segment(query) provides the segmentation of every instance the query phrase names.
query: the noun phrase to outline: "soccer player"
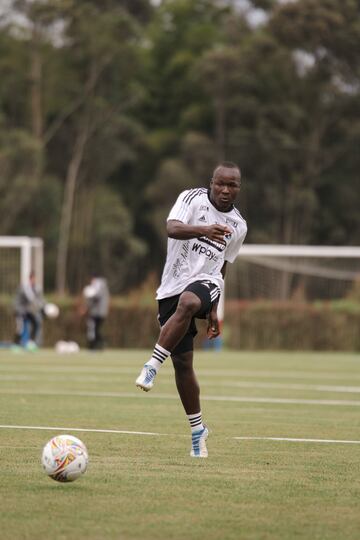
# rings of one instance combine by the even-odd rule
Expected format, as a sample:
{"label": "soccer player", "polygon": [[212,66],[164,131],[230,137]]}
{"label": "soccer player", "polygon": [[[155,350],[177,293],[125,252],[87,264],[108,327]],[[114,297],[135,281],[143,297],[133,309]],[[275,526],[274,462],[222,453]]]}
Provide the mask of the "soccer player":
{"label": "soccer player", "polygon": [[[29,276],[29,282],[19,287],[16,294],[14,303],[16,324],[15,343],[18,346],[23,345],[29,350],[36,350],[40,343],[42,323],[44,315],[44,311],[45,301],[41,291],[36,287],[36,278],[35,274],[32,270]],[[24,336],[26,328],[29,331],[28,340],[24,343]]]}
{"label": "soccer player", "polygon": [[238,254],[247,232],[247,224],[233,204],[239,193],[241,173],[239,167],[231,162],[222,162],[215,168],[209,189],[203,188],[186,190],[180,194],[167,219],[167,231],[168,237],[167,256],[160,285],[156,296],[159,306],[159,321],[161,330],[151,358],[146,362],[136,382],[136,386],[146,391],[151,390],[156,376],[167,357],[171,356],[175,371],[176,386],[191,427],[192,437],[192,446],[190,454],[193,457],[207,457],[206,440],[208,436],[208,429],[203,423],[200,402],[200,390],[193,366],[193,339],[197,333],[195,318],[208,319],[208,338],[215,338],[220,334],[217,307],[223,284],[227,262],[233,263]]}
{"label": "soccer player", "polygon": [[85,312],[87,317],[86,320],[86,329],[87,345],[90,350],[102,350],[104,347],[104,340],[102,334],[102,326],[108,314],[109,308],[109,302],[110,298],[109,291],[106,279],[95,273],[91,277],[90,283],[84,288],[83,293],[86,304]]}

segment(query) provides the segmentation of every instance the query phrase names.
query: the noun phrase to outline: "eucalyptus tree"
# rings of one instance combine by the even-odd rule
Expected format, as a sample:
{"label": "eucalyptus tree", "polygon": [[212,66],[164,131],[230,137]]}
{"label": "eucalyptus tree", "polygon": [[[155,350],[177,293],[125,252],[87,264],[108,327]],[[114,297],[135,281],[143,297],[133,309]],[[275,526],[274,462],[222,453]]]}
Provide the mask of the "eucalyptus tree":
{"label": "eucalyptus tree", "polygon": [[[151,2],[144,0],[134,2],[85,0],[81,2],[73,0],[13,0],[11,10],[16,16],[7,18],[8,38],[19,45],[24,62],[23,82],[26,92],[21,96],[24,102],[21,123],[33,145],[42,157],[35,174],[38,181],[51,173],[51,183],[57,177],[63,188],[58,238],[56,269],[56,288],[59,293],[64,293],[68,285],[68,262],[71,269],[70,282],[79,281],[78,274],[84,277],[85,259],[76,257],[75,245],[79,246],[79,231],[74,230],[74,212],[86,212],[80,201],[82,191],[103,193],[107,179],[114,169],[133,152],[134,141],[141,136],[141,125],[129,115],[140,94],[140,87],[134,78],[138,67],[138,49],[142,39],[141,25],[146,23],[152,12]],[[129,222],[124,231],[118,228],[118,241],[125,251],[136,258],[142,243],[133,238],[131,214],[125,212],[118,193],[113,192],[113,205],[121,211]],[[83,248],[82,252],[94,252],[93,244],[95,240],[109,246],[106,235],[109,228],[103,227],[103,236],[100,240],[93,230],[92,221],[78,216],[77,223],[88,223],[88,228],[81,227]],[[112,212],[102,211],[103,219],[107,219]],[[9,104],[20,98],[8,96]],[[99,196],[97,201],[101,204],[106,198]],[[24,192],[30,193],[30,184]],[[20,70],[16,75],[21,80]],[[69,252],[74,259],[69,261]],[[113,225],[110,235],[114,235]],[[31,169],[27,166],[28,176]]]}
{"label": "eucalyptus tree", "polygon": [[312,183],[317,201],[316,213],[313,217],[313,228],[310,240],[331,243],[360,244],[360,216],[357,202],[360,198],[360,180],[359,176],[360,158],[358,150],[360,142],[360,68],[358,51],[360,46],[360,3],[356,0],[345,0],[340,3],[335,0],[302,0],[301,2],[291,3],[275,9],[271,22],[271,30],[280,42],[290,48],[300,64],[302,83],[304,87],[303,98],[306,115],[308,137],[303,169],[305,181]]}

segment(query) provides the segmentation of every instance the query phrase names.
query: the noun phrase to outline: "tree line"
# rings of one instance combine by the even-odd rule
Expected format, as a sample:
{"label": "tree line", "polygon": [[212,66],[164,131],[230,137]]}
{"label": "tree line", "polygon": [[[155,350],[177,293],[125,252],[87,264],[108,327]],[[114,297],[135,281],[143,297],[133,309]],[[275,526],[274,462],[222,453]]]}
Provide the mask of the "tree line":
{"label": "tree line", "polygon": [[[239,206],[249,225],[248,242],[345,245],[360,244],[360,143],[360,72],[358,52],[360,46],[359,5],[358,0],[302,0],[286,3],[269,0],[252,0],[246,13],[239,2],[214,0],[163,0],[158,6],[144,0],[11,0],[0,16],[0,234],[41,236],[45,241],[46,287],[59,293],[79,291],[91,271],[99,271],[108,277],[112,292],[121,293],[138,286],[147,276],[161,268],[165,248],[164,219],[180,190],[208,184],[215,163],[225,159],[239,163],[243,181]],[[262,14],[258,23],[248,14]]]}

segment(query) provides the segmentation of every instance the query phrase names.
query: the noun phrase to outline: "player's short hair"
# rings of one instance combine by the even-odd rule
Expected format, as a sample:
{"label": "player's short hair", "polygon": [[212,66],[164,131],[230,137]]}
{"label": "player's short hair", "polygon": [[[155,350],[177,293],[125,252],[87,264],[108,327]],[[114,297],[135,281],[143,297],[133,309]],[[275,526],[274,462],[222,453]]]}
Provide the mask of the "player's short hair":
{"label": "player's short hair", "polygon": [[214,178],[219,168],[224,168],[237,169],[239,172],[241,177],[241,171],[239,166],[235,163],[231,161],[223,161],[219,163],[218,163],[213,172],[213,173],[212,177]]}

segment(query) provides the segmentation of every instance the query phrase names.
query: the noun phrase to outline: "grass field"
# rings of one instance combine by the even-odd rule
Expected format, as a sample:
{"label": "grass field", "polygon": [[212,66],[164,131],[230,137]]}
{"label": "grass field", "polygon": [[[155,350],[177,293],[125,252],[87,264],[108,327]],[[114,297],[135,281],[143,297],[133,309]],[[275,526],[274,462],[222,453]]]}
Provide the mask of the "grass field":
{"label": "grass field", "polygon": [[[152,392],[146,394],[135,389],[134,380],[147,356],[145,351],[126,351],[59,356],[49,351],[17,355],[2,351],[0,355],[0,540],[33,539],[128,539],[225,540],[360,539],[360,356],[354,354],[197,352],[196,365],[201,386],[203,415],[211,430],[208,460],[194,460],[189,457],[189,428],[175,390],[171,363],[164,367]],[[72,484],[59,484],[45,476],[40,465],[41,449],[50,437],[63,431],[80,437],[88,447],[90,458],[89,468],[84,477]]]}

